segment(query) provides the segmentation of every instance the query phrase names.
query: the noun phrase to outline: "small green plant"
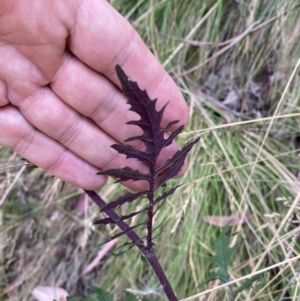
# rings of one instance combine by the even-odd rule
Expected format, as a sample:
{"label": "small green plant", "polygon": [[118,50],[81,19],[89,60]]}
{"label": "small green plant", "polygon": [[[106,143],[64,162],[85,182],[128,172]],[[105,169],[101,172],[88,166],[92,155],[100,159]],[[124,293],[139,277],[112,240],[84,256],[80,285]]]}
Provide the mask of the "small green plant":
{"label": "small green plant", "polygon": [[[210,261],[216,266],[217,270],[216,272],[211,274],[208,280],[209,281],[218,279],[223,284],[231,281],[230,276],[228,270],[231,259],[236,249],[236,245],[230,248],[230,244],[232,235],[228,232],[230,232],[228,225],[221,231],[214,244],[215,255],[210,258]],[[254,282],[260,279],[261,275],[257,275],[248,279],[239,287],[235,289],[230,285],[229,287],[230,295],[230,299],[231,301],[235,300],[237,294],[241,292],[246,289],[250,288]]]}
{"label": "small green plant", "polygon": [[[113,177],[118,182],[131,180],[136,181],[148,181],[148,189],[144,191],[134,192],[128,192],[108,204],[94,191],[85,191],[90,197],[101,209],[108,217],[95,222],[95,224],[116,224],[122,231],[112,238],[125,234],[129,237],[133,245],[137,246],[151,266],[167,296],[169,301],[177,301],[177,298],[155,254],[153,246],[153,219],[158,210],[164,203],[167,197],[173,194],[179,186],[167,188],[167,181],[177,175],[183,166],[188,153],[192,148],[194,144],[198,142],[200,138],[195,139],[176,152],[171,158],[158,167],[157,160],[162,150],[171,144],[176,136],[182,131],[183,126],[178,127],[174,132],[169,133],[171,127],[179,122],[178,120],[169,122],[165,128],[161,130],[161,122],[167,103],[158,112],[156,109],[156,100],[151,100],[145,91],[140,90],[136,82],[133,82],[124,72],[117,64],[116,71],[131,110],[139,115],[141,119],[129,121],[128,124],[139,126],[143,131],[142,135],[128,138],[125,143],[137,140],[141,141],[145,146],[145,151],[134,148],[127,144],[115,144],[111,146],[120,154],[126,155],[127,158],[133,158],[138,160],[145,164],[148,168],[148,173],[142,173],[129,167],[100,171],[98,175],[104,175]],[[138,211],[120,217],[115,211],[119,206],[145,197],[148,201],[148,205],[144,208]],[[144,222],[133,226],[129,226],[126,221],[137,215],[145,215]],[[146,226],[146,237],[140,237],[135,231],[136,227]],[[164,187],[163,193],[159,190]]]}
{"label": "small green plant", "polygon": [[[101,289],[96,287],[92,287],[93,292],[94,291],[93,295],[86,297],[67,297],[67,301],[112,301],[114,296],[105,291]],[[131,299],[126,299],[126,301],[128,301]]]}

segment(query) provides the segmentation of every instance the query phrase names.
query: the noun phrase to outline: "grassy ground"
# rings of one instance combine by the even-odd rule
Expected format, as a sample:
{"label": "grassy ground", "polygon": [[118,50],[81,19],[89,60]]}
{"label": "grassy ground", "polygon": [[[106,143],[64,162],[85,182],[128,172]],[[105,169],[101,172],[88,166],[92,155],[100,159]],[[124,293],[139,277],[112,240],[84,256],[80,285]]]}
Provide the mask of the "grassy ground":
{"label": "grassy ground", "polygon": [[[197,297],[199,293],[220,285],[218,281],[205,282],[216,269],[209,259],[215,252],[214,243],[221,229],[212,223],[223,221],[220,217],[232,219],[232,244],[237,246],[228,270],[231,280],[238,280],[232,288],[244,283],[238,279],[266,268],[258,282],[238,295],[235,300],[299,300],[299,262],[299,236],[300,180],[299,161],[300,133],[299,126],[300,68],[299,64],[300,8],[297,0],[230,1],[166,0],[132,1],[111,0],[112,5],[130,20],[153,52],[178,83],[189,104],[191,121],[181,137],[182,141],[201,135],[201,141],[190,154],[190,169],[182,179],[173,181],[184,183],[161,211],[157,223],[165,219],[163,230],[156,243],[157,253],[179,298],[186,300],[231,300],[228,287],[213,291]],[[25,168],[21,159],[9,150],[1,148],[0,153],[0,209],[1,234],[0,255],[0,289],[5,288],[8,294],[0,293],[0,300],[30,300],[31,289],[38,284],[62,286],[74,295],[86,295],[88,286],[96,285],[116,293],[116,300],[121,300],[121,293],[124,288],[162,293],[153,274],[139,259],[139,253],[133,249],[120,257],[108,256],[90,273],[78,280],[78,276],[98,252],[97,245],[116,230],[110,227],[93,229],[90,224],[97,216],[97,211],[91,202],[83,211],[77,209],[81,191],[66,185],[61,193],[61,182],[41,170]],[[123,189],[108,183],[101,192],[108,201]]]}

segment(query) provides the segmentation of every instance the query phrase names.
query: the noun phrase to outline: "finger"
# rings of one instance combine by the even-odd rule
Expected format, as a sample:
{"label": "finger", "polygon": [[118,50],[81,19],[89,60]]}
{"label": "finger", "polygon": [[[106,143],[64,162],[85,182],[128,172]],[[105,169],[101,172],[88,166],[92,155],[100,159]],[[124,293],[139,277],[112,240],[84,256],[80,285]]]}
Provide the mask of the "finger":
{"label": "finger", "polygon": [[[89,119],[83,116],[63,102],[53,92],[49,87],[42,87],[35,94],[22,101],[19,105],[20,111],[30,123],[42,132],[60,143],[80,157],[101,169],[119,168],[125,166],[127,162],[126,157],[119,154],[109,146],[118,142],[103,131],[93,122]],[[132,159],[128,161],[132,168],[142,168],[141,164]]]}
{"label": "finger", "polygon": [[[0,107],[10,103],[17,105],[24,100],[23,99],[31,95],[37,91],[38,87],[47,85],[50,82],[46,79],[45,79],[41,71],[36,67],[34,63],[29,60],[25,56],[20,53],[13,47],[9,45],[4,45],[0,47],[0,80],[2,84],[0,88],[1,94],[0,103]],[[0,41],[1,43],[1,36]]]}
{"label": "finger", "polygon": [[96,176],[97,168],[83,160],[55,141],[34,128],[22,115],[15,107],[9,105],[0,109],[0,145],[8,147],[12,149],[31,162],[40,167],[47,170],[52,174],[71,184],[85,189],[92,190],[102,187],[106,183],[106,178],[102,176]]}
{"label": "finger", "polygon": [[162,126],[164,126],[170,121],[179,119],[181,124],[186,124],[188,120],[188,111],[187,106],[177,86],[161,65],[156,59],[130,24],[104,0],[98,1],[89,1],[89,5],[84,5],[78,6],[76,17],[76,21],[70,32],[69,48],[76,56],[91,68],[101,73],[120,87],[114,68],[116,64],[120,65],[131,79],[138,82],[141,89],[146,89],[151,99],[158,98],[158,108],[162,107],[168,100],[170,103],[166,110]]}
{"label": "finger", "polygon": [[61,67],[52,81],[51,86],[54,92],[58,95],[60,99],[82,115],[91,119],[102,129],[117,141],[121,143],[129,137],[141,134],[139,127],[132,125],[128,125],[124,126],[126,122],[139,118],[137,114],[129,110],[129,105],[126,104],[126,100],[120,90],[110,81],[105,77],[99,74],[70,54],[67,54],[62,63]]}
{"label": "finger", "polygon": [[0,79],[0,107],[9,104],[9,102],[6,96],[7,95],[7,91],[6,84],[2,81]]}

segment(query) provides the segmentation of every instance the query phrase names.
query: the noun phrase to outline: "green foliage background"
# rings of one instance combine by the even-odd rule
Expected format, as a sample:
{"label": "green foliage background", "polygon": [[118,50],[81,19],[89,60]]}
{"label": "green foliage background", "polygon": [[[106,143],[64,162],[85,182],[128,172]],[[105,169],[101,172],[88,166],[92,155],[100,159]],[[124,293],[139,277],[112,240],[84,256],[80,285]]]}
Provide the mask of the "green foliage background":
{"label": "green foliage background", "polygon": [[[299,255],[299,175],[299,106],[300,84],[299,66],[300,10],[298,1],[290,0],[237,1],[159,0],[114,0],[110,3],[133,24],[151,50],[178,84],[189,105],[191,122],[180,137],[182,142],[201,134],[201,143],[194,148],[190,156],[190,168],[183,178],[173,180],[174,184],[184,183],[159,213],[156,224],[165,221],[155,245],[160,260],[179,298],[183,299],[220,284],[219,279],[202,286],[218,268],[210,259],[216,256],[216,242],[221,230],[212,222],[228,216],[233,219],[231,245],[237,246],[228,266],[228,278],[233,280],[290,259],[290,263],[275,267],[261,274],[260,278],[236,296],[234,300],[281,300],[298,297],[299,293],[299,262],[291,259]],[[22,283],[8,295],[0,293],[0,300],[30,300],[30,292],[37,284],[62,286],[74,296],[88,296],[88,287],[97,286],[113,293],[115,300],[124,300],[124,290],[129,289],[149,294],[149,298],[160,298],[161,290],[149,266],[143,263],[137,250],[131,249],[122,256],[107,256],[93,272],[81,279],[76,279],[86,265],[96,256],[99,244],[116,231],[111,227],[93,229],[88,225],[100,215],[92,204],[82,216],[76,209],[76,203],[81,192],[67,185],[60,193],[61,182],[39,169],[26,169],[18,176],[19,168],[6,168],[24,163],[8,149],[0,148],[2,175],[1,194],[9,193],[1,209],[2,266],[0,270],[0,289],[19,279]],[[203,300],[230,300],[230,288],[207,293]],[[123,188],[109,182],[101,191],[108,201],[121,193]],[[236,91],[239,101],[234,108],[221,105],[232,88]],[[254,98],[253,85],[261,87]],[[196,66],[193,72],[185,73]],[[17,178],[15,185],[8,187]],[[239,281],[236,287],[244,285]]]}

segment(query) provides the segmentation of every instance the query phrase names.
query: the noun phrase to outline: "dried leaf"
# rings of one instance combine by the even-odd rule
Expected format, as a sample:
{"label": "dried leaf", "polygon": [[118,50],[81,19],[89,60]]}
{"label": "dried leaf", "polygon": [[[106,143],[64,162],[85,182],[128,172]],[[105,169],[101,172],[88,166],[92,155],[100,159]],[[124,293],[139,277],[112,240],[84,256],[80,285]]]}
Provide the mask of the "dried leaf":
{"label": "dried leaf", "polygon": [[236,110],[240,104],[239,103],[239,96],[235,90],[233,89],[231,89],[228,93],[226,97],[223,102],[223,105],[227,105],[226,106]]}
{"label": "dried leaf", "polygon": [[84,193],[82,194],[78,197],[78,199],[76,207],[77,211],[81,213],[85,213],[87,209],[88,203],[89,198],[88,198],[87,194]]}
{"label": "dried leaf", "polygon": [[38,286],[33,289],[32,294],[38,301],[54,301],[52,300],[61,301],[67,301],[67,298],[65,297],[69,296],[68,292],[63,289],[59,287],[58,287]]}
{"label": "dried leaf", "polygon": [[88,264],[78,278],[80,278],[82,277],[91,271],[97,266],[101,263],[100,262],[105,255],[109,252],[114,245],[118,242],[118,238],[114,239],[105,244],[102,249],[98,251],[97,255],[92,262]]}

